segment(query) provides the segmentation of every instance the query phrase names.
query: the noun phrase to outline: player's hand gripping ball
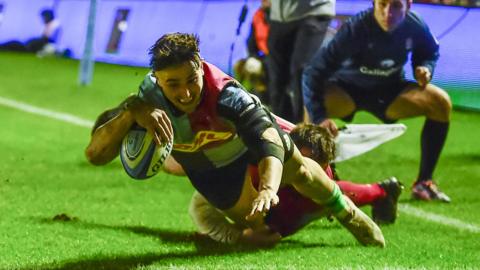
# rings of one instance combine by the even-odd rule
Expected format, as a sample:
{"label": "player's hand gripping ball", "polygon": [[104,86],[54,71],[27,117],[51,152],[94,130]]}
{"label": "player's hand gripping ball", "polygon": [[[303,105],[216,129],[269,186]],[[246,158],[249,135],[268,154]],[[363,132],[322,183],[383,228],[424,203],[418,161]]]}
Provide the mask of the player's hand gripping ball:
{"label": "player's hand gripping ball", "polygon": [[152,135],[147,132],[144,128],[134,124],[130,130],[124,138],[121,145],[120,154],[121,161],[124,168],[128,175],[134,179],[141,180],[149,178],[157,174],[161,170],[162,166],[166,159],[170,155],[173,145],[173,141],[163,145],[157,145],[154,141]]}

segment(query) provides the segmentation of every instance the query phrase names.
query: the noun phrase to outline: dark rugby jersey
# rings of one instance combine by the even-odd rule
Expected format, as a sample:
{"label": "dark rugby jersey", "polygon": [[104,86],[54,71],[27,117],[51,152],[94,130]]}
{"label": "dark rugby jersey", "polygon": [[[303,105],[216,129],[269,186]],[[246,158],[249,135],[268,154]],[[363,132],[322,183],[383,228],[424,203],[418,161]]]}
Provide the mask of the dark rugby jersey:
{"label": "dark rugby jersey", "polygon": [[[248,151],[248,147],[238,134],[238,116],[253,108],[262,105],[255,100],[233,79],[211,64],[203,61],[204,79],[204,85],[202,91],[202,100],[193,113],[187,114],[177,110],[165,97],[152,74],[147,74],[139,89],[139,96],[143,99],[148,101],[166,112],[172,124],[174,131],[174,142],[172,155],[182,166],[187,171],[207,171],[229,165]],[[243,130],[244,135],[255,132],[254,130]],[[266,153],[259,153],[261,157],[269,155]]]}

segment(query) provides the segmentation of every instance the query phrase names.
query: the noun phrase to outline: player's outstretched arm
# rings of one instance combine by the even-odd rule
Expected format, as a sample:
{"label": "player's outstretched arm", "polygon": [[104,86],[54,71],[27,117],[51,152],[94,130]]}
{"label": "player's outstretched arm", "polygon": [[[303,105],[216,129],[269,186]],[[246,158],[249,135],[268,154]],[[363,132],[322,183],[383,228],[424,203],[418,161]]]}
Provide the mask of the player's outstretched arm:
{"label": "player's outstretched arm", "polygon": [[254,215],[268,211],[270,207],[278,204],[278,196],[276,195],[282,178],[283,162],[285,155],[285,151],[282,140],[279,133],[276,128],[270,115],[257,98],[250,95],[240,88],[235,86],[231,86],[223,90],[219,96],[218,101],[218,115],[224,117],[235,125],[236,131],[259,165],[259,173],[260,181],[258,197],[254,200],[251,211],[245,218],[252,219]]}
{"label": "player's outstretched arm", "polygon": [[252,204],[252,208],[248,218],[252,217],[254,215],[262,213],[267,213],[271,208],[279,203],[279,198],[277,194],[281,181],[282,174],[283,170],[283,165],[281,161],[277,158],[273,156],[267,156],[262,159],[259,163],[258,169],[260,178],[259,189],[258,187],[259,192],[257,196],[254,200]]}

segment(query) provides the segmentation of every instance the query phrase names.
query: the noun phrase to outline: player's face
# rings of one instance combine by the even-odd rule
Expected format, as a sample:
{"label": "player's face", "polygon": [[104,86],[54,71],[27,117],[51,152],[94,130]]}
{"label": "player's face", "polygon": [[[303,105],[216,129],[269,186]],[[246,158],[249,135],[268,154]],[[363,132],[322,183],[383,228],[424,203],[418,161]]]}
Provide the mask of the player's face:
{"label": "player's face", "polygon": [[176,66],[169,67],[158,71],[155,71],[154,74],[157,79],[157,84],[161,87],[166,98],[178,109],[186,113],[190,113],[193,112],[201,100],[201,94],[203,86],[203,69],[192,61],[188,61]]}
{"label": "player's face", "polygon": [[374,0],[374,16],[376,20],[379,25],[384,31],[389,32],[394,30],[404,21],[406,13],[410,7],[409,0]]}

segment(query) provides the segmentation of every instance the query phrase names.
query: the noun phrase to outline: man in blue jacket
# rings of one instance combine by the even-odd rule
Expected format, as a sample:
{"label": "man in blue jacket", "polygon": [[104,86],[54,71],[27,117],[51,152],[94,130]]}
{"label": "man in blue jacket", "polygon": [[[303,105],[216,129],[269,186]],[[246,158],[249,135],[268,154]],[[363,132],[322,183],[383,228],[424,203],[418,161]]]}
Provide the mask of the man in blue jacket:
{"label": "man in blue jacket", "polygon": [[[412,192],[413,198],[427,201],[434,200],[450,202],[450,198],[438,189],[432,178],[433,172],[447,136],[452,105],[449,96],[445,91],[430,83],[439,54],[439,45],[426,24],[419,16],[410,10],[412,0],[374,0],[374,7],[359,13],[344,24],[328,46],[318,51],[303,75],[303,83],[302,87],[305,104],[312,122],[317,123],[328,128],[335,134],[337,129],[331,118],[341,118],[347,121],[352,119],[356,111],[361,110],[369,111],[384,122],[393,122],[399,119],[421,116],[426,117],[421,137],[421,159],[418,177],[413,185]],[[406,63],[410,53],[416,82],[405,79],[403,67]]]}

